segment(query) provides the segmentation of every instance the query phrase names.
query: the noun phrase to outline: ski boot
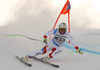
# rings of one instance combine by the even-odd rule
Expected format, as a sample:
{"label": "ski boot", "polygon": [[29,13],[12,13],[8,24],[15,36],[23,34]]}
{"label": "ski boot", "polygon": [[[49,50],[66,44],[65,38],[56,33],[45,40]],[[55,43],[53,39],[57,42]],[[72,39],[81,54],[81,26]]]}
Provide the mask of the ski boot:
{"label": "ski boot", "polygon": [[27,54],[26,56],[21,58],[22,61],[26,62],[30,59]]}
{"label": "ski boot", "polygon": [[49,54],[48,56],[40,58],[43,59],[41,60],[48,62],[50,58]]}

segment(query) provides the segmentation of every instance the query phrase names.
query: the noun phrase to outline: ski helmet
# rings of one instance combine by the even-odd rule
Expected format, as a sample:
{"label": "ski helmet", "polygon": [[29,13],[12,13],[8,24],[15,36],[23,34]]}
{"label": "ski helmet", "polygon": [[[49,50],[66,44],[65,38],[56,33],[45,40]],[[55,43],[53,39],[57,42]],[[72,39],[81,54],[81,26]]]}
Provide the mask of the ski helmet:
{"label": "ski helmet", "polygon": [[66,23],[60,23],[59,28],[60,29],[67,29],[67,27]]}

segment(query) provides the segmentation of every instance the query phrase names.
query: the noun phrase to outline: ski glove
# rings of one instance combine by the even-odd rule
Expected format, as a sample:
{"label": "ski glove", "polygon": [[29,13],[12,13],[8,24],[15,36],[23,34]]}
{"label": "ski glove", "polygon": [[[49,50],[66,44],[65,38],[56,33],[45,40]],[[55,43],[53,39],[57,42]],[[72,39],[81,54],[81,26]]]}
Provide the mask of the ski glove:
{"label": "ski glove", "polygon": [[81,54],[83,54],[83,51],[79,49],[76,51]]}
{"label": "ski glove", "polygon": [[80,49],[79,48],[77,45],[75,48],[76,49],[78,53],[83,54],[83,51]]}
{"label": "ski glove", "polygon": [[43,43],[47,44],[47,38],[44,38],[44,39]]}
{"label": "ski glove", "polygon": [[44,37],[43,43],[47,44],[47,36],[45,34]]}

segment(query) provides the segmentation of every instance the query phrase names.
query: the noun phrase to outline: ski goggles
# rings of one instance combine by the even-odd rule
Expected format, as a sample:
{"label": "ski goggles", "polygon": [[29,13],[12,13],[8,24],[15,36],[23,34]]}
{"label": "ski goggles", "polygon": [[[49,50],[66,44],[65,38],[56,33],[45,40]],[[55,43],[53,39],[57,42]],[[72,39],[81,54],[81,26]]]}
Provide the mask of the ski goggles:
{"label": "ski goggles", "polygon": [[64,28],[60,28],[61,31],[66,31],[68,29]]}

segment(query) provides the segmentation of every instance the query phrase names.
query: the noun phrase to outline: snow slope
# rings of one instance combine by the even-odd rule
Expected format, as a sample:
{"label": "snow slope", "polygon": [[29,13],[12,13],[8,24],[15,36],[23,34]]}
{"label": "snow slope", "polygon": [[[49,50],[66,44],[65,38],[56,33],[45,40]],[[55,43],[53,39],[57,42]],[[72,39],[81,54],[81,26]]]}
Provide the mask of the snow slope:
{"label": "snow slope", "polygon": [[[35,60],[33,59],[28,62],[34,66],[30,67],[29,67],[25,65],[15,58],[15,55],[19,55],[21,57],[34,51],[37,50],[41,49],[44,45],[43,43],[39,42],[32,41],[22,37],[9,37],[1,36],[0,39],[1,37],[0,43],[1,41],[0,48],[0,70],[34,70],[32,69],[37,70],[48,70],[46,69],[51,70],[100,70],[100,55],[87,52],[85,52],[85,50],[83,55],[81,55],[77,53],[75,53],[71,54],[71,52],[75,49],[66,48],[68,47],[64,46],[64,50],[63,52],[52,59],[49,61],[52,63],[57,64],[61,67],[59,68],[55,68],[51,66]],[[84,36],[84,34],[87,34],[87,33],[82,34],[81,32],[80,36],[73,36],[74,40],[77,40],[74,42],[78,43],[78,44],[80,48],[84,48],[89,50],[99,52],[100,50],[100,35],[94,35],[90,33],[88,33],[88,35]],[[70,47],[73,46],[67,43],[64,44]],[[40,55],[42,56],[37,56],[39,57],[46,56],[44,55]],[[97,34],[94,32],[93,32],[93,33]],[[100,33],[100,32],[96,32],[99,33]],[[94,42],[95,41],[97,42]],[[36,47],[37,46],[39,47]]]}

